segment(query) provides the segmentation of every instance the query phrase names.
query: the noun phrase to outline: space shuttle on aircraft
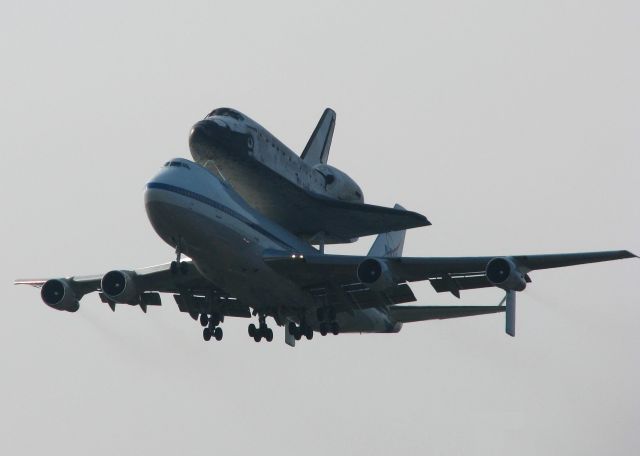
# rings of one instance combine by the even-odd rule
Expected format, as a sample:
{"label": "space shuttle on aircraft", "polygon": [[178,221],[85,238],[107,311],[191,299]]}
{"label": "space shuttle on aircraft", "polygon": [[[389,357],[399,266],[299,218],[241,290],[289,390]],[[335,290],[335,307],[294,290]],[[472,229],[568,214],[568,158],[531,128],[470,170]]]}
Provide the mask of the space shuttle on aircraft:
{"label": "space shuttle on aircraft", "polygon": [[[262,127],[239,112],[220,107],[194,126],[190,136],[190,150],[197,163],[179,157],[170,160],[149,180],[143,196],[148,219],[159,237],[176,251],[175,261],[145,268],[119,268],[100,274],[29,279],[18,279],[14,283],[40,288],[42,301],[53,310],[78,312],[83,296],[95,292],[114,312],[117,305],[139,306],[146,313],[149,306],[161,305],[161,293],[172,294],[179,309],[201,323],[203,340],[222,340],[224,318],[259,318],[247,327],[248,335],[256,341],[273,341],[274,333],[265,320],[269,317],[285,329],[285,342],[293,347],[300,338],[312,339],[315,331],[322,335],[348,333],[398,333],[404,323],[505,313],[505,333],[515,337],[516,294],[528,288],[533,271],[637,257],[627,250],[551,254],[450,257],[414,257],[402,255],[406,229],[430,224],[424,216],[403,209],[399,204],[389,208],[365,204],[361,188],[343,172],[326,164],[335,123],[335,112],[326,110],[300,157]],[[408,283],[428,280],[436,292],[460,297],[462,291],[494,287],[506,293],[499,305],[470,306],[406,305],[418,301]],[[325,254],[322,247],[326,243],[350,242],[356,237],[379,233],[366,256]]]}
{"label": "space shuttle on aircraft", "polygon": [[431,224],[423,215],[397,208],[390,208],[365,204],[362,190],[358,184],[344,172],[327,164],[336,118],[335,112],[327,107],[300,156],[294,152],[258,123],[238,111],[228,108],[217,108],[193,126],[189,140],[190,151],[196,162],[223,177],[247,202],[264,215],[301,237],[315,244],[352,242],[361,236],[402,230]]}

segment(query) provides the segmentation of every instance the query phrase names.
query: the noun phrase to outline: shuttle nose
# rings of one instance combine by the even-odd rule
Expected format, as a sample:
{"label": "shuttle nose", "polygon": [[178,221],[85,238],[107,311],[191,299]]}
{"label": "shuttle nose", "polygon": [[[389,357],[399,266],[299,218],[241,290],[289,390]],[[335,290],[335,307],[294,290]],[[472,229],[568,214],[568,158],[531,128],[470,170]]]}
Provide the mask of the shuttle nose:
{"label": "shuttle nose", "polygon": [[189,142],[191,148],[197,148],[215,146],[216,144],[224,133],[225,126],[220,122],[218,122],[206,119],[198,122],[193,126],[190,133]]}
{"label": "shuttle nose", "polygon": [[205,119],[194,124],[190,133],[189,140],[189,146],[194,159],[199,160],[205,158],[214,158],[218,154],[223,154],[228,153],[232,154],[245,153],[253,146],[253,140],[249,135],[237,132],[233,130],[221,119]]}

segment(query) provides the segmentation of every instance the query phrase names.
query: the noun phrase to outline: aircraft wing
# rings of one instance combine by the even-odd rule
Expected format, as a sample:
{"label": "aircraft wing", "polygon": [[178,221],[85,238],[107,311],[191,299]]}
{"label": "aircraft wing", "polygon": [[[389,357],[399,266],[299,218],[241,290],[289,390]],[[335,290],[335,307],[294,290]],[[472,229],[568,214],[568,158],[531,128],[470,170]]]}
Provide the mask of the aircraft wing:
{"label": "aircraft wing", "polygon": [[[351,242],[358,237],[393,231],[399,231],[431,224],[426,217],[415,212],[368,204],[347,202],[327,197],[307,190],[291,182],[277,173],[263,166],[251,166],[247,163],[247,170],[249,178],[244,181],[225,178],[238,193],[253,207],[271,220],[299,236],[308,239],[322,233],[326,244]],[[210,169],[216,170],[210,165],[205,165]]]}
{"label": "aircraft wing", "polygon": [[277,201],[272,201],[268,192],[252,198],[257,208],[269,218],[298,236],[310,239],[322,232],[326,244],[350,242],[358,237],[393,231],[398,231],[432,224],[423,215],[410,211],[368,204],[347,202],[326,197],[300,188],[286,181],[280,186]]}
{"label": "aircraft wing", "polygon": [[341,242],[346,242],[359,237],[388,232],[398,231],[432,224],[423,215],[410,211],[361,203],[351,203],[337,200],[306,191],[304,196],[298,201],[288,203],[295,206],[295,210],[282,218],[282,223],[289,226],[294,233],[306,238],[311,238],[320,232],[324,233],[326,243]]}
{"label": "aircraft wing", "polygon": [[[136,269],[132,271],[136,278],[136,284],[140,291],[152,291],[172,293],[179,293],[180,290],[197,288],[204,289],[212,285],[200,275],[196,268],[191,265],[191,262],[183,261],[186,265],[184,273],[177,275],[172,274],[170,270],[170,263]],[[101,281],[104,275],[89,275],[85,276],[73,276],[66,278],[78,298],[95,291],[101,291]],[[14,284],[24,284],[40,288],[50,279],[19,279],[14,281]]]}
{"label": "aircraft wing", "polygon": [[[515,264],[519,271],[525,274],[526,280],[531,281],[527,273],[534,270],[569,266],[636,257],[629,250],[539,255],[494,256],[472,257],[387,257],[376,259],[386,264],[395,283],[430,280],[437,292],[448,291],[459,297],[459,291],[463,289],[481,288],[492,286],[485,274],[488,263],[495,258],[506,258]],[[301,286],[310,287],[328,283],[337,284],[350,284],[358,282],[357,267],[369,257],[361,256],[329,255],[310,255],[293,257],[283,252],[265,251],[264,260],[274,269]]]}
{"label": "aircraft wing", "polygon": [[[215,306],[222,308],[224,315],[237,316],[250,316],[249,308],[230,296],[203,277],[193,265],[191,261],[183,261],[180,273],[176,274],[171,272],[170,263],[160,265],[125,271],[135,282],[136,296],[126,302],[115,302],[103,293],[101,282],[104,275],[75,276],[57,279],[64,282],[73,292],[75,298],[78,302],[84,295],[94,292],[99,292],[101,300],[106,303],[114,310],[117,304],[139,305],[145,312],[148,305],[160,305],[160,297],[158,293],[172,293],[181,311],[193,314],[206,313],[212,313],[210,307]],[[42,288],[49,279],[17,279],[13,284],[22,284]]]}

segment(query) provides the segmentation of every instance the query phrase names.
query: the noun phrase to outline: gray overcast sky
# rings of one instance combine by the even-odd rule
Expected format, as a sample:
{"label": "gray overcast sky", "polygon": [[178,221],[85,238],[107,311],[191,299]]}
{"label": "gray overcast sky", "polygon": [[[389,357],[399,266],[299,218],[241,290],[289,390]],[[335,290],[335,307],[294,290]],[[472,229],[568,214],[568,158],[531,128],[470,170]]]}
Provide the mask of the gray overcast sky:
{"label": "gray overcast sky", "polygon": [[[5,260],[0,267],[3,302],[0,308],[0,454],[128,455],[192,453],[259,454],[454,454],[631,454],[640,447],[639,260],[535,272],[531,286],[519,297],[518,338],[505,337],[501,315],[409,325],[398,335],[317,337],[290,350],[278,328],[274,344],[256,344],[246,336],[246,320],[226,321],[224,342],[204,344],[197,324],[180,313],[170,297],[147,315],[129,306],[113,313],[92,294],[76,314],[58,313],[41,304],[37,290],[11,286],[13,278],[96,273],[169,261],[173,252],[153,232],[143,210],[143,184],[168,157],[189,155],[186,138],[191,125],[216,106],[233,106],[257,120],[292,148],[300,152],[325,106],[339,113],[330,160],[362,184],[367,202],[390,205],[396,202],[426,215],[434,225],[408,233],[406,255],[468,255],[532,253],[628,248],[640,254],[639,228],[640,10],[638,2],[538,1],[374,3],[324,2],[22,2],[6,0],[0,5],[2,204],[5,216],[0,230]],[[462,301],[435,293],[427,283],[413,287],[421,304],[496,304],[502,297],[496,290],[463,293]],[[330,251],[365,253],[372,239]]]}

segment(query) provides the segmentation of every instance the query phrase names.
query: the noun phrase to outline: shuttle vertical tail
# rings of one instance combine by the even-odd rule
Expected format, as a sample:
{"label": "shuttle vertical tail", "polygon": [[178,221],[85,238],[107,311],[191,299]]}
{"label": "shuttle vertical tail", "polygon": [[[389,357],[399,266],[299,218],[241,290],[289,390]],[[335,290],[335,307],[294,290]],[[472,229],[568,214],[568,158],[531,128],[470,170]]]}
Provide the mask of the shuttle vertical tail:
{"label": "shuttle vertical tail", "polygon": [[319,163],[326,164],[328,156],[336,121],[336,114],[331,108],[326,108],[308,142],[300,158],[312,166]]}
{"label": "shuttle vertical tail", "polygon": [[[406,231],[405,229],[401,231],[396,231],[379,234],[376,238],[368,253],[368,256],[381,257],[400,257],[402,254]],[[404,208],[397,203],[393,208],[404,210]]]}

